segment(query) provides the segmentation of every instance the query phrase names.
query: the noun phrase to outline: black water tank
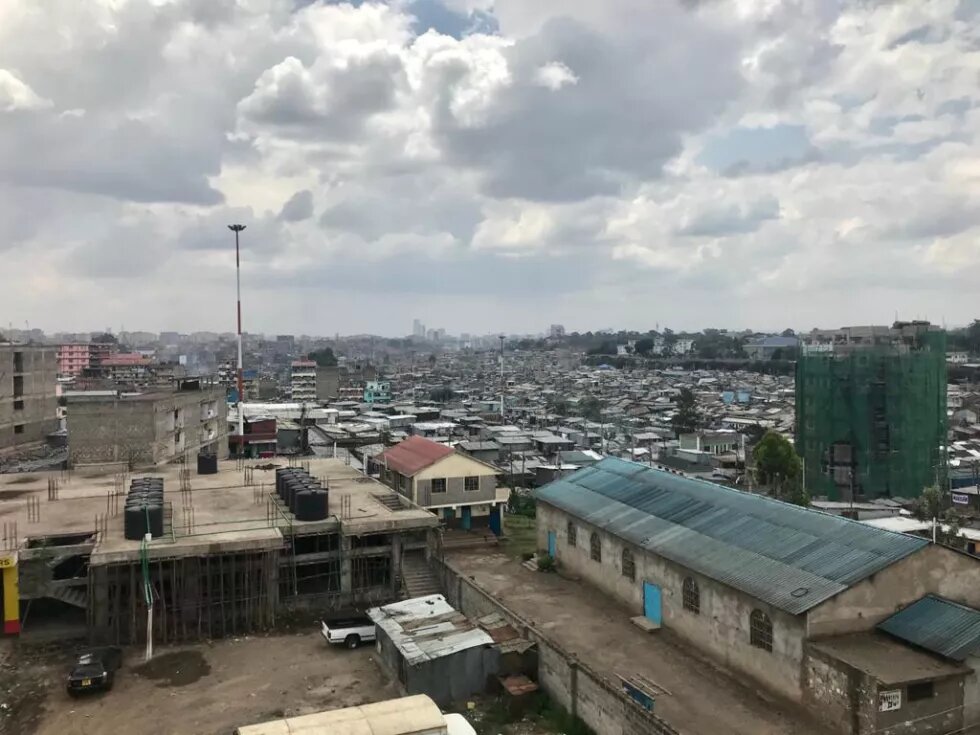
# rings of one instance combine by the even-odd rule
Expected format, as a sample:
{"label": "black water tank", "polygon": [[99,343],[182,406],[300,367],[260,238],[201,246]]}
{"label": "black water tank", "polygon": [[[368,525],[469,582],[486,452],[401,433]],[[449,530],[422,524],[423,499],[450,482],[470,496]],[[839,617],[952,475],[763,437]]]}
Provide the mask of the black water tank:
{"label": "black water tank", "polygon": [[147,510],[149,518],[150,531],[153,538],[159,537],[163,535],[163,508],[161,504],[151,501],[147,506]]}
{"label": "black water tank", "polygon": [[199,453],[197,459],[197,475],[206,475],[217,474],[218,470],[218,462],[216,454],[203,453]]}
{"label": "black water tank", "polygon": [[318,521],[326,519],[328,515],[328,496],[327,492],[321,489],[313,489],[311,490],[304,490],[297,495],[297,505],[295,513],[296,519],[300,521]]}
{"label": "black water tank", "polygon": [[124,535],[127,540],[141,540],[144,536],[146,532],[146,505],[139,504],[131,507],[127,506],[124,511]]}

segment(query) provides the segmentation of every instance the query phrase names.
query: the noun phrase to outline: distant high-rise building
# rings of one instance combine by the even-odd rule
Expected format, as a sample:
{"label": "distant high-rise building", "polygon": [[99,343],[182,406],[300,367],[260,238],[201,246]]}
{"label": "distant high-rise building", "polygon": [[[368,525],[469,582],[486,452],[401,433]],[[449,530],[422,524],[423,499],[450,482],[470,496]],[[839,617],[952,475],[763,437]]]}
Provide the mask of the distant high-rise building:
{"label": "distant high-rise building", "polygon": [[426,329],[424,324],[419,319],[415,319],[413,323],[413,336],[419,338],[425,338],[426,334]]}
{"label": "distant high-rise building", "polygon": [[945,474],[946,412],[946,389],[945,332],[927,322],[896,322],[894,326],[849,327],[837,330],[815,330],[805,337],[796,371],[796,449],[805,462],[806,487],[811,495],[845,500],[885,496],[918,497],[924,488],[941,481]]}
{"label": "distant high-rise building", "polygon": [[317,401],[317,363],[311,360],[294,360],[291,364],[291,396],[293,401]]}
{"label": "distant high-rise building", "polygon": [[55,348],[3,342],[0,346],[0,450],[44,441],[48,433],[55,431],[59,428],[57,389],[57,353]]}
{"label": "distant high-rise building", "polygon": [[563,325],[559,324],[551,324],[549,330],[549,337],[555,339],[559,339],[565,336],[565,329]]}

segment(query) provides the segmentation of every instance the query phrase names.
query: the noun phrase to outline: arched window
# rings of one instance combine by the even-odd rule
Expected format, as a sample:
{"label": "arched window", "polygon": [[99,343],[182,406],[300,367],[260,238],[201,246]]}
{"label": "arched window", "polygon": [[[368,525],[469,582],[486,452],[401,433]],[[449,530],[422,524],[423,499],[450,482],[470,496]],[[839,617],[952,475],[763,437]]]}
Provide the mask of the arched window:
{"label": "arched window", "polygon": [[624,548],[622,552],[621,567],[622,565],[622,575],[631,581],[635,581],[635,564],[634,557],[630,549]]}
{"label": "arched window", "polygon": [[772,652],[772,644],[773,632],[771,620],[767,614],[759,609],[754,609],[750,616],[750,645]]}
{"label": "arched window", "polygon": [[683,608],[695,614],[700,614],[700,592],[699,587],[695,579],[689,576],[683,580],[682,591],[682,596]]}
{"label": "arched window", "polygon": [[597,532],[592,532],[590,538],[590,555],[592,560],[598,562],[602,562],[601,544],[599,536]]}
{"label": "arched window", "polygon": [[572,521],[568,521],[567,526],[567,542],[569,547],[575,547],[577,544],[577,530],[575,525]]}

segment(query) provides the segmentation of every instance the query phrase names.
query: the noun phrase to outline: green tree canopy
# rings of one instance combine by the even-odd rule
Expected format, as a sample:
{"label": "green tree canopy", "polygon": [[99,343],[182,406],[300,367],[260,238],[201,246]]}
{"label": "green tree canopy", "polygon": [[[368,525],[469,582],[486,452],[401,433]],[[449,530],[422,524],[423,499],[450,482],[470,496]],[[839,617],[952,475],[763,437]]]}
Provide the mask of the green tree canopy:
{"label": "green tree canopy", "polygon": [[644,339],[637,340],[634,348],[637,355],[646,355],[651,352],[654,346],[654,340],[651,338],[642,338]]}
{"label": "green tree canopy", "polygon": [[579,403],[578,407],[580,415],[587,420],[597,422],[601,420],[602,402],[597,397],[589,395],[582,399]]}
{"label": "green tree canopy", "polygon": [[332,367],[337,365],[337,360],[332,349],[328,347],[323,348],[312,352],[308,355],[309,359],[314,361],[319,367]]}
{"label": "green tree canopy", "polygon": [[802,463],[793,446],[788,440],[778,433],[768,430],[752,451],[758,480],[772,489],[781,489],[800,479],[802,472]]}
{"label": "green tree canopy", "polygon": [[672,428],[676,435],[697,431],[702,426],[702,418],[697,406],[697,398],[689,388],[682,388],[677,398],[676,403],[677,410],[671,421]]}
{"label": "green tree canopy", "polygon": [[454,390],[449,386],[443,386],[432,389],[429,394],[429,399],[436,403],[445,403],[451,400],[454,396]]}

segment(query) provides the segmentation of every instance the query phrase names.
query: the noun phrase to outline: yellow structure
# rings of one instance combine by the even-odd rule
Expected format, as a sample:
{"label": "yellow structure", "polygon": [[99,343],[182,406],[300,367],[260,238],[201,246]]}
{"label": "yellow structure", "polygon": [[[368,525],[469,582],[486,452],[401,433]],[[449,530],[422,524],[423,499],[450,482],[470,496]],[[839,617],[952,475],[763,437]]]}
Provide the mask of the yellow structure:
{"label": "yellow structure", "polygon": [[7,552],[0,555],[0,570],[2,570],[3,630],[5,634],[16,634],[20,632],[19,609],[19,599],[17,557],[16,552]]}

